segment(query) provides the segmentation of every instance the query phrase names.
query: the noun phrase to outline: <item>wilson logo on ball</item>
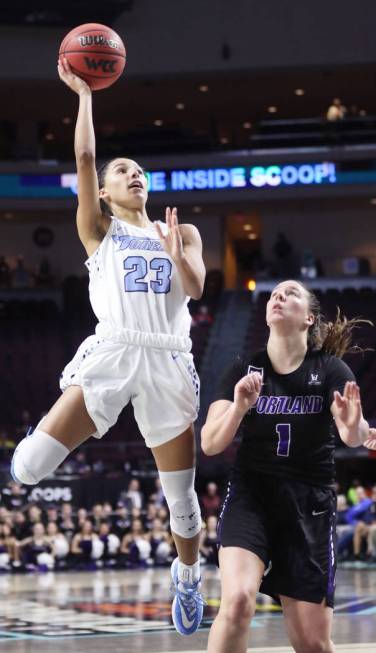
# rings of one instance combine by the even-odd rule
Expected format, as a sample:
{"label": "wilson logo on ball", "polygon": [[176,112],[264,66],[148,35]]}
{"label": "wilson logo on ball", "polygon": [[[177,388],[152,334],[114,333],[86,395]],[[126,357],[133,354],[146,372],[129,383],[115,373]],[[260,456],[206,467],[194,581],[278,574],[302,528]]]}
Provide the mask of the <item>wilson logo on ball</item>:
{"label": "wilson logo on ball", "polygon": [[82,78],[89,86],[91,90],[99,90],[111,86],[122,74],[126,60],[126,52],[124,44],[120,36],[112,29],[105,25],[97,23],[86,23],[75,28],[66,35],[59,48],[59,57],[65,57],[71,68],[72,73]]}
{"label": "wilson logo on ball", "polygon": [[85,62],[88,69],[96,71],[100,70],[104,73],[116,73],[116,66],[118,62],[115,60],[107,60],[99,59],[101,60],[90,59],[89,57],[85,57]]}
{"label": "wilson logo on ball", "polygon": [[102,35],[87,35],[79,37],[79,41],[82,48],[83,47],[93,45],[105,46],[106,45],[112,48],[117,49],[119,48],[119,43],[112,39],[107,39]]}

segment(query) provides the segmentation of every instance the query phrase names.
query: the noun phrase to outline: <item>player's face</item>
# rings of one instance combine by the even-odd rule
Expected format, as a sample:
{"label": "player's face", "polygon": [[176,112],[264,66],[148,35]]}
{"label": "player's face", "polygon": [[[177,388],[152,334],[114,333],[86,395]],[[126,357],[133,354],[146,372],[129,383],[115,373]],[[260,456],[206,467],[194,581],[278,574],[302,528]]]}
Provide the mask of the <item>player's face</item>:
{"label": "player's face", "polygon": [[125,208],[136,210],[142,210],[145,206],[148,195],[147,186],[147,180],[144,171],[135,161],[124,158],[119,158],[112,161],[108,166],[105,177],[104,188],[100,190],[100,197],[104,199],[108,204],[121,206]]}
{"label": "player's face", "polygon": [[314,318],[309,309],[309,299],[308,294],[304,287],[294,281],[285,281],[277,285],[274,289],[267,304],[266,315],[266,320],[269,327],[280,325],[285,325],[290,329],[296,329],[300,330],[308,328],[313,322]]}

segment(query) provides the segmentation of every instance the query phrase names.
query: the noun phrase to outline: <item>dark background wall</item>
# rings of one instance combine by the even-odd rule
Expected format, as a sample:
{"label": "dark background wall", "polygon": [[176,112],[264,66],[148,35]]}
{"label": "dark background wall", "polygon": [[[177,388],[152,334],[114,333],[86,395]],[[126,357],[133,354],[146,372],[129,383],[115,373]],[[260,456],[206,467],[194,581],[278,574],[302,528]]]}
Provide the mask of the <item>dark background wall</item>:
{"label": "dark background wall", "polygon": [[[354,3],[349,0],[317,0],[311,3],[298,0],[236,0],[232,2],[225,0],[135,0],[132,11],[126,12],[115,21],[114,27],[122,36],[129,50],[127,75],[142,75],[185,73],[199,71],[248,70],[313,66],[326,67],[373,63],[376,58],[376,43],[374,27],[376,23],[376,3],[372,0],[361,0],[354,15]],[[42,28],[29,26],[22,27],[4,26],[0,28],[1,51],[5,54],[0,59],[0,78],[56,79],[57,47],[67,28]]]}

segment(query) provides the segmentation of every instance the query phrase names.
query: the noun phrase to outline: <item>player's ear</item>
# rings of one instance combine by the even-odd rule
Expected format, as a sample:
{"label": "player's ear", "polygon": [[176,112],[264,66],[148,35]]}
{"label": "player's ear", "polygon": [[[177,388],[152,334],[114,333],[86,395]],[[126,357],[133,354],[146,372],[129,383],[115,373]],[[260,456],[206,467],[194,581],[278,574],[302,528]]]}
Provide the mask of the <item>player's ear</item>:
{"label": "player's ear", "polygon": [[101,188],[99,191],[99,198],[104,200],[108,199],[109,195],[105,188]]}
{"label": "player's ear", "polygon": [[311,313],[309,313],[306,319],[306,323],[308,327],[312,326],[314,323],[315,319],[313,314]]}

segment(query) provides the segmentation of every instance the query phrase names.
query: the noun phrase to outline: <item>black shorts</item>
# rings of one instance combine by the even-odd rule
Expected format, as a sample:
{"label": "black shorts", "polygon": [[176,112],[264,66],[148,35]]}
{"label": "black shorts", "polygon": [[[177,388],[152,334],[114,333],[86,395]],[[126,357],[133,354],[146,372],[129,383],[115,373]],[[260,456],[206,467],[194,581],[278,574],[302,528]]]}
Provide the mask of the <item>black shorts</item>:
{"label": "black shorts", "polygon": [[255,472],[234,473],[229,484],[218,525],[218,546],[244,548],[256,554],[265,564],[265,573],[259,591],[278,599],[282,595],[304,601],[319,603],[325,600],[327,606],[334,607],[336,560],[336,496],[334,490],[313,486],[297,481]]}

